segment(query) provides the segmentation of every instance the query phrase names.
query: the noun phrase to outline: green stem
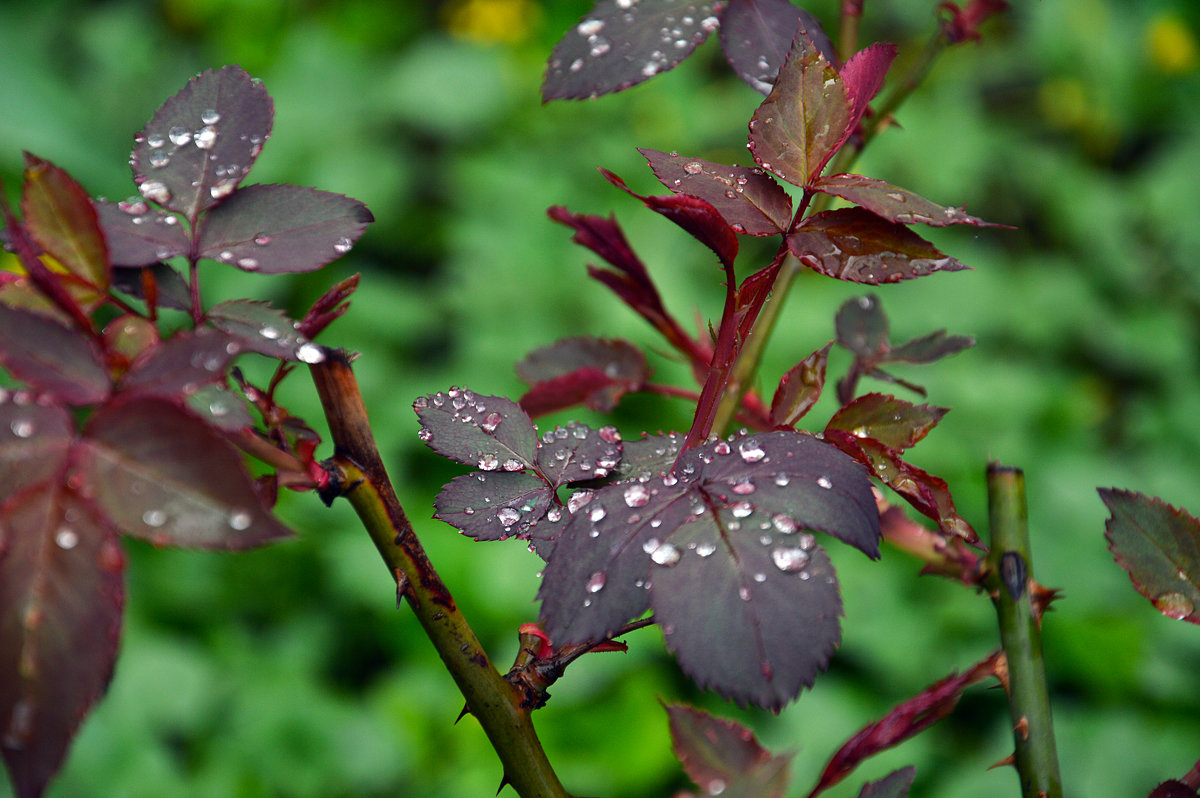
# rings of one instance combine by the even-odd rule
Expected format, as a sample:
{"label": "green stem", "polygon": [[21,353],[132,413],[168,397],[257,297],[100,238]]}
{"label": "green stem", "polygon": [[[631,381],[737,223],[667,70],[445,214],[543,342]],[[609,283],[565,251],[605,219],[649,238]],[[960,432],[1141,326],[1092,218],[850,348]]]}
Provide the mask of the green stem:
{"label": "green stem", "polygon": [[984,583],[992,597],[997,613],[1002,644],[1007,660],[1009,706],[1014,727],[1015,761],[1024,798],[1061,798],[1062,791],[1051,712],[1045,676],[1039,618],[1035,612],[1031,598],[1032,562],[1028,530],[1024,477],[1022,471],[992,463],[987,472],[991,542]]}
{"label": "green stem", "polygon": [[548,761],[535,732],[529,710],[521,706],[520,693],[495,668],[426,555],[395,494],[375,444],[359,389],[346,357],[339,351],[325,350],[326,360],[310,367],[335,444],[332,470],[338,492],[349,500],[372,539],[389,572],[465,698],[469,711],[477,718],[503,764],[504,778],[524,798],[566,798],[567,794]]}

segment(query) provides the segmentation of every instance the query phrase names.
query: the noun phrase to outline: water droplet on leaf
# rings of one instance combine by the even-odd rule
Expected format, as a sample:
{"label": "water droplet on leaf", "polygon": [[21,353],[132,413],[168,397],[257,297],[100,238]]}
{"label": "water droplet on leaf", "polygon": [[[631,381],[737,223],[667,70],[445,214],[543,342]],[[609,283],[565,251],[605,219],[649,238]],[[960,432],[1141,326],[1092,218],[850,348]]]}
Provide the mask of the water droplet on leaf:
{"label": "water droplet on leaf", "polygon": [[640,483],[628,486],[624,492],[624,497],[626,504],[630,507],[641,507],[646,505],[650,499],[649,491]]}
{"label": "water droplet on leaf", "polygon": [[606,516],[606,509],[602,506],[597,506],[590,511],[589,518],[593,522],[598,522]]}
{"label": "water droplet on leaf", "polygon": [[832,482],[826,476],[822,476],[817,479],[817,485],[823,489],[827,490],[832,488]]}
{"label": "water droplet on leaf", "polygon": [[220,121],[220,114],[214,109],[206,109],[201,114],[201,120],[204,125],[213,125]]}
{"label": "water droplet on leaf", "polygon": [[55,534],[55,541],[58,546],[66,551],[72,549],[79,543],[79,537],[76,532],[68,528],[62,528]]}
{"label": "water droplet on leaf", "polygon": [[296,353],[297,358],[304,363],[313,364],[324,362],[325,358],[323,350],[317,345],[310,342],[302,344],[297,350]]}
{"label": "water droplet on leaf", "polygon": [[165,184],[159,181],[145,181],[139,186],[139,190],[142,195],[150,200],[160,204],[164,204],[170,201],[172,194]]}
{"label": "water droplet on leaf", "polygon": [[783,514],[777,514],[772,517],[771,522],[775,529],[784,534],[790,534],[796,531],[797,525],[793,519]]}
{"label": "water droplet on leaf", "polygon": [[168,132],[168,136],[172,143],[178,146],[182,146],[186,144],[191,140],[192,133],[182,126],[173,126]]}
{"label": "water droplet on leaf", "polygon": [[478,462],[478,467],[485,471],[492,471],[497,469],[500,466],[499,459],[493,454],[488,453],[483,455]]}
{"label": "water droplet on leaf", "polygon": [[144,511],[142,517],[142,521],[148,526],[157,528],[162,526],[166,522],[167,516],[164,511],[156,509]]}
{"label": "water droplet on leaf", "polygon": [[228,521],[230,527],[237,531],[243,531],[250,527],[252,521],[250,513],[238,510],[231,514]]}
{"label": "water droplet on leaf", "polygon": [[514,508],[506,507],[497,511],[496,516],[499,521],[506,527],[510,526],[519,520],[519,513]]}
{"label": "water droplet on leaf", "polygon": [[655,548],[651,553],[651,559],[655,564],[666,567],[671,567],[678,563],[682,555],[678,548],[669,543],[662,543]]}
{"label": "water droplet on leaf", "polygon": [[35,433],[35,426],[33,422],[27,419],[14,419],[10,424],[10,429],[13,435],[20,438],[29,438]]}
{"label": "water droplet on leaf", "polygon": [[763,459],[765,455],[764,450],[755,442],[744,442],[739,445],[739,451],[742,458],[745,462],[750,463],[759,461]]}
{"label": "water droplet on leaf", "polygon": [[216,141],[218,134],[215,128],[209,125],[196,132],[194,139],[195,146],[201,149],[207,150],[212,148]]}
{"label": "water droplet on leaf", "polygon": [[790,573],[802,570],[810,559],[808,553],[802,548],[781,548],[773,549],[771,554],[772,560],[779,570]]}
{"label": "water droplet on leaf", "polygon": [[343,254],[349,251],[352,247],[353,243],[350,238],[344,236],[337,239],[333,246],[336,252]]}
{"label": "water droplet on leaf", "polygon": [[586,588],[589,593],[598,593],[604,586],[607,578],[603,572],[596,572],[591,575],[586,585]]}
{"label": "water droplet on leaf", "polygon": [[1176,591],[1172,591],[1160,595],[1152,600],[1157,609],[1169,618],[1180,620],[1185,619],[1194,612],[1194,604],[1185,594]]}

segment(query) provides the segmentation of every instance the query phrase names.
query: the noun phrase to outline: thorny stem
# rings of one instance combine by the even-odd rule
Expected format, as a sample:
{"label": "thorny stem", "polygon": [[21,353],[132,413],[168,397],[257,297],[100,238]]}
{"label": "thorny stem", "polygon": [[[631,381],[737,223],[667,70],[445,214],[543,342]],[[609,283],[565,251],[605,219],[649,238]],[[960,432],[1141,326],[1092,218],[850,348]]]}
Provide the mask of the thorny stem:
{"label": "thorny stem", "polygon": [[1014,729],[1015,752],[1013,762],[1018,772],[1023,798],[1062,798],[1062,787],[1044,667],[1039,618],[1034,609],[1031,593],[1032,563],[1028,531],[1024,476],[1021,470],[991,463],[987,471],[987,479],[991,544],[984,581],[997,611],[1002,644],[1007,659],[1009,707]]}
{"label": "thorny stem", "polygon": [[356,380],[343,352],[325,349],[325,360],[310,367],[335,446],[330,468],[336,494],[348,498],[371,537],[391,577],[396,580],[398,592],[404,596],[466,700],[470,712],[477,718],[503,764],[504,778],[524,798],[563,798],[567,797],[538,740],[529,711],[521,707],[518,691],[496,670],[425,553],[394,492],[376,446]]}

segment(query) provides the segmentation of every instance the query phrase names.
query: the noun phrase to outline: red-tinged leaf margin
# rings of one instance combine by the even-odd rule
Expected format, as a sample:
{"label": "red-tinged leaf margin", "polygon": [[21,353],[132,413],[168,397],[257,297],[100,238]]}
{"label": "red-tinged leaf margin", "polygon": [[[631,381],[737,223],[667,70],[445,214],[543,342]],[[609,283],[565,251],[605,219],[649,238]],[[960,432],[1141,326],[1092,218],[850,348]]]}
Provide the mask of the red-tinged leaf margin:
{"label": "red-tinged leaf margin", "polygon": [[[24,489],[55,477],[65,465],[70,446],[75,436],[75,425],[68,411],[60,405],[38,403],[29,392],[15,392],[0,388],[0,502],[5,501]],[[5,547],[0,539],[0,558]]]}
{"label": "red-tinged leaf margin", "polygon": [[792,198],[770,175],[757,167],[730,166],[645,148],[638,148],[661,183],[674,193],[698,197],[712,204],[737,234],[763,236],[780,234],[788,228],[792,219]]}
{"label": "red-tinged leaf margin", "polygon": [[921,693],[897,706],[881,719],[864,727],[847,741],[830,759],[808,798],[813,798],[841,781],[867,758],[909,739],[948,715],[953,709],[966,688],[995,674],[997,664],[1003,655],[999,650],[961,674],[953,674],[932,685]]}
{"label": "red-tinged leaf margin", "polygon": [[911,447],[924,438],[949,409],[924,404],[916,405],[887,394],[869,393],[858,397],[838,410],[827,424],[827,428],[839,429],[860,437],[872,438],[892,449],[903,450]]}
{"label": "red-tinged leaf margin", "polygon": [[22,207],[26,228],[33,241],[75,276],[100,291],[106,290],[111,281],[111,270],[105,238],[101,230],[97,214],[87,193],[66,171],[45,160],[26,152]]}
{"label": "red-tinged leaf margin", "polygon": [[802,264],[819,272],[841,280],[876,285],[921,277],[940,271],[957,271],[969,268],[957,260],[944,254],[933,245],[902,225],[890,222],[862,208],[849,208],[821,212],[807,218],[787,237],[788,247]]}
{"label": "red-tinged leaf margin", "polygon": [[102,354],[94,341],[82,333],[40,313],[0,305],[0,362],[15,377],[68,405],[87,405],[100,403],[110,394],[111,382]]}
{"label": "red-tinged leaf margin", "polygon": [[1200,625],[1200,522],[1194,516],[1159,499],[1140,493],[1109,488],[1098,491],[1111,516],[1106,523],[1106,537],[1115,560],[1129,575],[1136,590],[1150,600],[1160,612],[1170,618]]}
{"label": "red-tinged leaf margin", "polygon": [[791,755],[773,755],[759,743],[750,730],[741,724],[686,705],[666,704],[673,749],[689,777],[710,796],[726,793],[764,798],[781,798],[788,784]]}
{"label": "red-tinged leaf margin", "polygon": [[124,600],[124,557],[112,528],[91,506],[66,487],[45,483],[11,498],[0,510],[0,665],[0,746],[17,795],[30,798],[41,795],[60,767],[79,724],[106,689],[112,674],[118,645]]}
{"label": "red-tinged leaf margin", "polygon": [[1002,225],[991,223],[966,213],[962,208],[939,205],[913,192],[877,179],[851,174],[839,174],[819,177],[812,185],[812,189],[847,200],[889,221],[904,224],[921,224],[938,227],[960,224],[975,226],[1006,227]]}
{"label": "red-tinged leaf margin", "polygon": [[833,342],[815,351],[783,375],[772,400],[770,415],[771,422],[776,427],[793,427],[819,400],[825,380],[827,360]]}
{"label": "red-tinged leaf margin", "polygon": [[607,339],[579,336],[560,340],[532,351],[516,364],[515,369],[519,377],[532,387],[518,403],[533,417],[582,403],[599,412],[610,412],[626,393],[641,390],[651,375],[644,355],[637,347],[622,339]]}
{"label": "red-tinged leaf margin", "polygon": [[896,45],[888,43],[875,43],[852,55],[841,69],[841,75],[850,104],[850,117],[842,138],[837,147],[839,148],[854,131],[867,109],[870,102],[882,87],[887,72],[897,53]]}

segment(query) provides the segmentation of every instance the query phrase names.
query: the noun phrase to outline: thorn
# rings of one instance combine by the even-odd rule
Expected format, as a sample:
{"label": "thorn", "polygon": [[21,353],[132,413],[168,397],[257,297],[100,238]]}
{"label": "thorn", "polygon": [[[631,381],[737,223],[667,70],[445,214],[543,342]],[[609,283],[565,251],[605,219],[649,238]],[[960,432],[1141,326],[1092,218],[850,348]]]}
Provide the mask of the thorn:
{"label": "thorn", "polygon": [[1010,682],[1006,656],[1000,656],[996,661],[993,667],[993,674],[1004,688],[1006,693],[1010,693]]}
{"label": "thorn", "polygon": [[497,795],[510,783],[506,776],[502,776],[499,786],[496,792]]}
{"label": "thorn", "polygon": [[401,608],[404,597],[407,595],[410,583],[408,578],[401,569],[397,568],[393,570],[396,583],[396,599],[397,609]]}
{"label": "thorn", "polygon": [[1006,765],[1011,766],[1015,766],[1015,753],[995,763],[988,768],[990,770]]}
{"label": "thorn", "polygon": [[454,722],[455,726],[464,717],[471,713],[468,705],[464,704],[464,706],[456,718]]}
{"label": "thorn", "polygon": [[1022,716],[1014,727],[1014,732],[1019,733],[1022,740],[1028,740],[1029,734],[1029,722],[1027,716]]}

